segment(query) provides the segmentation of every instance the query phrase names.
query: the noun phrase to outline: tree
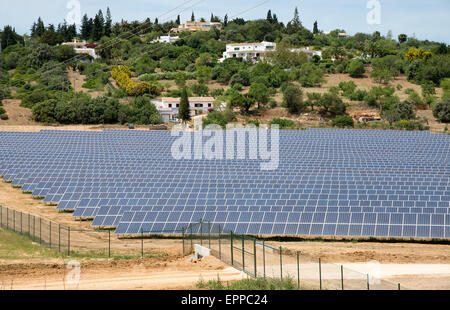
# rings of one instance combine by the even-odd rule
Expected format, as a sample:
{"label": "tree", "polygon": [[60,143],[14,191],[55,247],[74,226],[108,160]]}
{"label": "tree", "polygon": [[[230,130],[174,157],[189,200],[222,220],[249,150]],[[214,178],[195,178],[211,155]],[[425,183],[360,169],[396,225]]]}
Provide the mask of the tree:
{"label": "tree", "polygon": [[306,104],[310,106],[312,111],[314,111],[314,107],[320,105],[321,98],[321,94],[319,93],[307,93],[308,100],[307,100]]}
{"label": "tree", "polygon": [[329,92],[322,95],[319,104],[321,106],[323,114],[324,113],[329,113],[333,115],[340,115],[345,114],[346,110],[346,106],[345,104],[339,96],[333,93]]}
{"label": "tree", "polygon": [[358,78],[358,77],[362,77],[365,72],[365,68],[363,63],[360,61],[356,60],[352,60],[349,65],[348,64],[347,70],[351,77]]}
{"label": "tree", "polygon": [[297,114],[305,110],[306,109],[306,105],[303,101],[303,94],[300,88],[297,87],[293,85],[288,85],[290,86],[287,86],[283,93],[283,102],[288,109],[291,114]]}
{"label": "tree", "polygon": [[236,106],[240,107],[241,111],[241,113],[247,115],[249,112],[250,108],[254,105],[255,101],[252,97],[248,96],[249,95],[238,94],[238,95],[232,98],[231,101],[232,106]]}
{"label": "tree", "polygon": [[228,25],[228,14],[226,14],[224,18],[224,27],[227,27]]}
{"label": "tree", "polygon": [[178,117],[184,122],[182,123],[187,123],[191,118],[190,111],[190,107],[189,100],[186,87],[185,86],[182,90],[181,95],[179,110],[179,115]]}
{"label": "tree", "polygon": [[104,34],[109,37],[111,35],[112,27],[112,20],[111,13],[109,8],[108,6],[106,16],[106,20],[104,30]]}
{"label": "tree", "polygon": [[319,34],[318,23],[316,20],[314,23],[313,30],[313,34]]}
{"label": "tree", "polygon": [[193,12],[192,10],[191,21],[192,22],[196,21],[195,20],[194,10]]}
{"label": "tree", "polygon": [[178,25],[182,24],[181,23],[180,15],[178,15],[176,20],[176,24]]}
{"label": "tree", "polygon": [[177,72],[176,76],[175,77],[175,82],[177,86],[182,87],[186,85],[186,73],[184,72]]}
{"label": "tree", "polygon": [[261,104],[263,106],[269,102],[269,90],[265,84],[263,83],[257,82],[251,84],[248,94],[251,97],[257,102],[257,109],[260,109]]}
{"label": "tree", "polygon": [[371,76],[374,79],[379,83],[387,84],[391,81],[394,80],[394,77],[390,70],[386,67],[382,67],[380,68],[376,68],[372,71]]}
{"label": "tree", "polygon": [[11,46],[19,43],[23,43],[23,38],[17,34],[13,28],[11,26],[7,25],[1,33],[0,35],[1,43],[1,49],[3,50],[9,46]]}
{"label": "tree", "polygon": [[444,122],[450,122],[450,98],[447,98],[435,104],[433,108],[433,114],[439,121]]}
{"label": "tree", "polygon": [[406,42],[408,38],[406,34],[400,34],[398,37],[399,44],[400,43],[404,43]]}
{"label": "tree", "polygon": [[81,37],[83,40],[87,40],[91,38],[91,34],[93,25],[93,23],[92,19],[89,19],[87,15],[88,14],[85,14],[82,19],[81,30]]}
{"label": "tree", "polygon": [[422,95],[424,98],[428,96],[432,96],[436,94],[435,86],[433,82],[431,81],[424,81],[421,86],[422,90]]}
{"label": "tree", "polygon": [[197,74],[197,81],[202,84],[209,82],[211,78],[211,67],[207,66],[201,66],[197,67],[196,76]]}
{"label": "tree", "polygon": [[269,10],[267,14],[267,18],[266,19],[269,23],[273,23],[273,19],[271,10]]}
{"label": "tree", "polygon": [[408,120],[413,119],[415,118],[415,114],[412,108],[411,104],[410,104],[406,102],[399,102],[394,105],[392,109],[387,110],[383,112],[383,114],[386,118],[390,124],[397,122],[401,120]]}
{"label": "tree", "polygon": [[294,13],[294,17],[292,21],[292,25],[296,28],[298,29],[302,28],[302,25],[300,20],[298,8],[296,6]]}
{"label": "tree", "polygon": [[91,35],[91,38],[96,41],[99,41],[102,37],[104,34],[105,30],[104,25],[105,27],[105,23],[102,11],[100,9],[99,11],[95,17],[93,23],[93,27]]}

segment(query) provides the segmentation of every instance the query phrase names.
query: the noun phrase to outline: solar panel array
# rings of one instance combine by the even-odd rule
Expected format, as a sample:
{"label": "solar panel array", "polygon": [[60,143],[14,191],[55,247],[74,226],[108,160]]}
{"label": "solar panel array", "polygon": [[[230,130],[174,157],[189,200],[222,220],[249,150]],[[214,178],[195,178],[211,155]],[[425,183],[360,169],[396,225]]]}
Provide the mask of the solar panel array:
{"label": "solar panel array", "polygon": [[[450,238],[450,136],[425,132],[317,129],[309,129],[304,131],[280,131],[278,169],[273,171],[261,170],[260,164],[268,161],[259,159],[209,160],[187,159],[177,160],[173,158],[171,148],[177,138],[169,132],[105,130],[101,132],[56,131],[44,130],[38,133],[0,132],[0,176],[36,196],[43,196],[45,202],[56,203],[59,210],[71,210],[76,217],[92,218],[94,227],[116,227],[116,234],[137,234],[142,232],[175,231],[201,220],[210,221],[240,234],[282,235],[353,236],[375,236],[437,238]],[[251,147],[252,135],[245,137],[246,151]],[[244,151],[233,150],[236,156]],[[210,138],[203,137],[205,143]]]}

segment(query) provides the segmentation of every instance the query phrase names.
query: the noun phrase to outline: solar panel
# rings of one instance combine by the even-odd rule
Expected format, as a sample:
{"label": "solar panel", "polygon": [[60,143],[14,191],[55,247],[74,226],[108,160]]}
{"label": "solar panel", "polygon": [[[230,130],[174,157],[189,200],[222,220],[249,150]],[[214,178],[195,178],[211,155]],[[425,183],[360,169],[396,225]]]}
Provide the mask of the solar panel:
{"label": "solar panel", "polygon": [[[198,220],[210,221],[244,234],[287,235],[359,236],[450,238],[450,141],[447,135],[424,132],[322,129],[310,129],[303,131],[286,130],[280,132],[280,156],[278,170],[265,172],[259,168],[263,160],[235,159],[185,159],[177,160],[172,157],[171,149],[176,138],[170,132],[106,130],[102,132],[88,132],[45,130],[35,133],[0,132],[0,173],[4,179],[37,197],[44,196],[44,202],[57,203],[57,209],[74,211],[74,216],[94,219],[92,225],[98,227],[117,227],[116,234],[137,234],[144,230],[178,230]],[[248,135],[244,140],[247,152],[255,139]],[[244,153],[233,149],[235,157]]]}

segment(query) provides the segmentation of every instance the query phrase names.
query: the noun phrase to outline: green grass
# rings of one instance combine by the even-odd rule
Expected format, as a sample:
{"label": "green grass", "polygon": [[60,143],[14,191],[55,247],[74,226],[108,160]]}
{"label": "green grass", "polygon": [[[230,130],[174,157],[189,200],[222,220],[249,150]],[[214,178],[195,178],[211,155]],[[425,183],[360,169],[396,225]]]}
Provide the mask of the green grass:
{"label": "green grass", "polygon": [[32,241],[29,237],[15,233],[11,231],[0,228],[0,259],[13,259],[36,258],[56,258],[61,257],[64,255],[55,250],[50,249],[40,245]]}
{"label": "green grass", "polygon": [[196,284],[197,288],[215,290],[297,290],[297,284],[294,279],[290,278],[277,279],[259,278],[254,279],[252,278],[245,279],[238,281],[224,284],[218,276],[218,280],[211,280],[205,283],[202,279]]}
{"label": "green grass", "polygon": [[[64,258],[69,257],[67,254],[67,248],[65,245],[62,253],[60,253],[56,250],[47,248],[46,246],[42,246],[37,242],[33,242],[28,236],[19,234],[12,231],[0,228],[0,259],[15,259],[38,258]],[[71,258],[100,259],[108,259],[109,257],[107,248],[106,250],[89,250],[83,251],[75,250],[71,250],[70,255]],[[141,253],[137,250],[133,250],[134,253],[130,254],[122,254],[111,252],[111,258],[115,260],[124,260],[137,259],[141,258]],[[144,258],[157,258],[167,256],[167,253],[152,252],[144,253]]]}

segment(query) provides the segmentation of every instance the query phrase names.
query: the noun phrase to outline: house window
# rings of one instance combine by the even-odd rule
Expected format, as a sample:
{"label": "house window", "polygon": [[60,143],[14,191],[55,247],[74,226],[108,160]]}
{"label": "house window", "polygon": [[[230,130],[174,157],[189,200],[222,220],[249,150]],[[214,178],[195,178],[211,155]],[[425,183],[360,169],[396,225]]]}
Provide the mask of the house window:
{"label": "house window", "polygon": [[236,51],[239,51],[241,49],[238,47],[233,49]]}
{"label": "house window", "polygon": [[171,108],[172,108],[172,104],[168,104],[168,107]]}
{"label": "house window", "polygon": [[203,108],[203,104],[200,104],[198,103],[194,105],[196,106],[194,107],[199,108]]}
{"label": "house window", "polygon": [[212,107],[212,104],[210,103],[208,103],[208,107]]}
{"label": "house window", "polygon": [[180,105],[181,104],[176,104],[177,109]]}

